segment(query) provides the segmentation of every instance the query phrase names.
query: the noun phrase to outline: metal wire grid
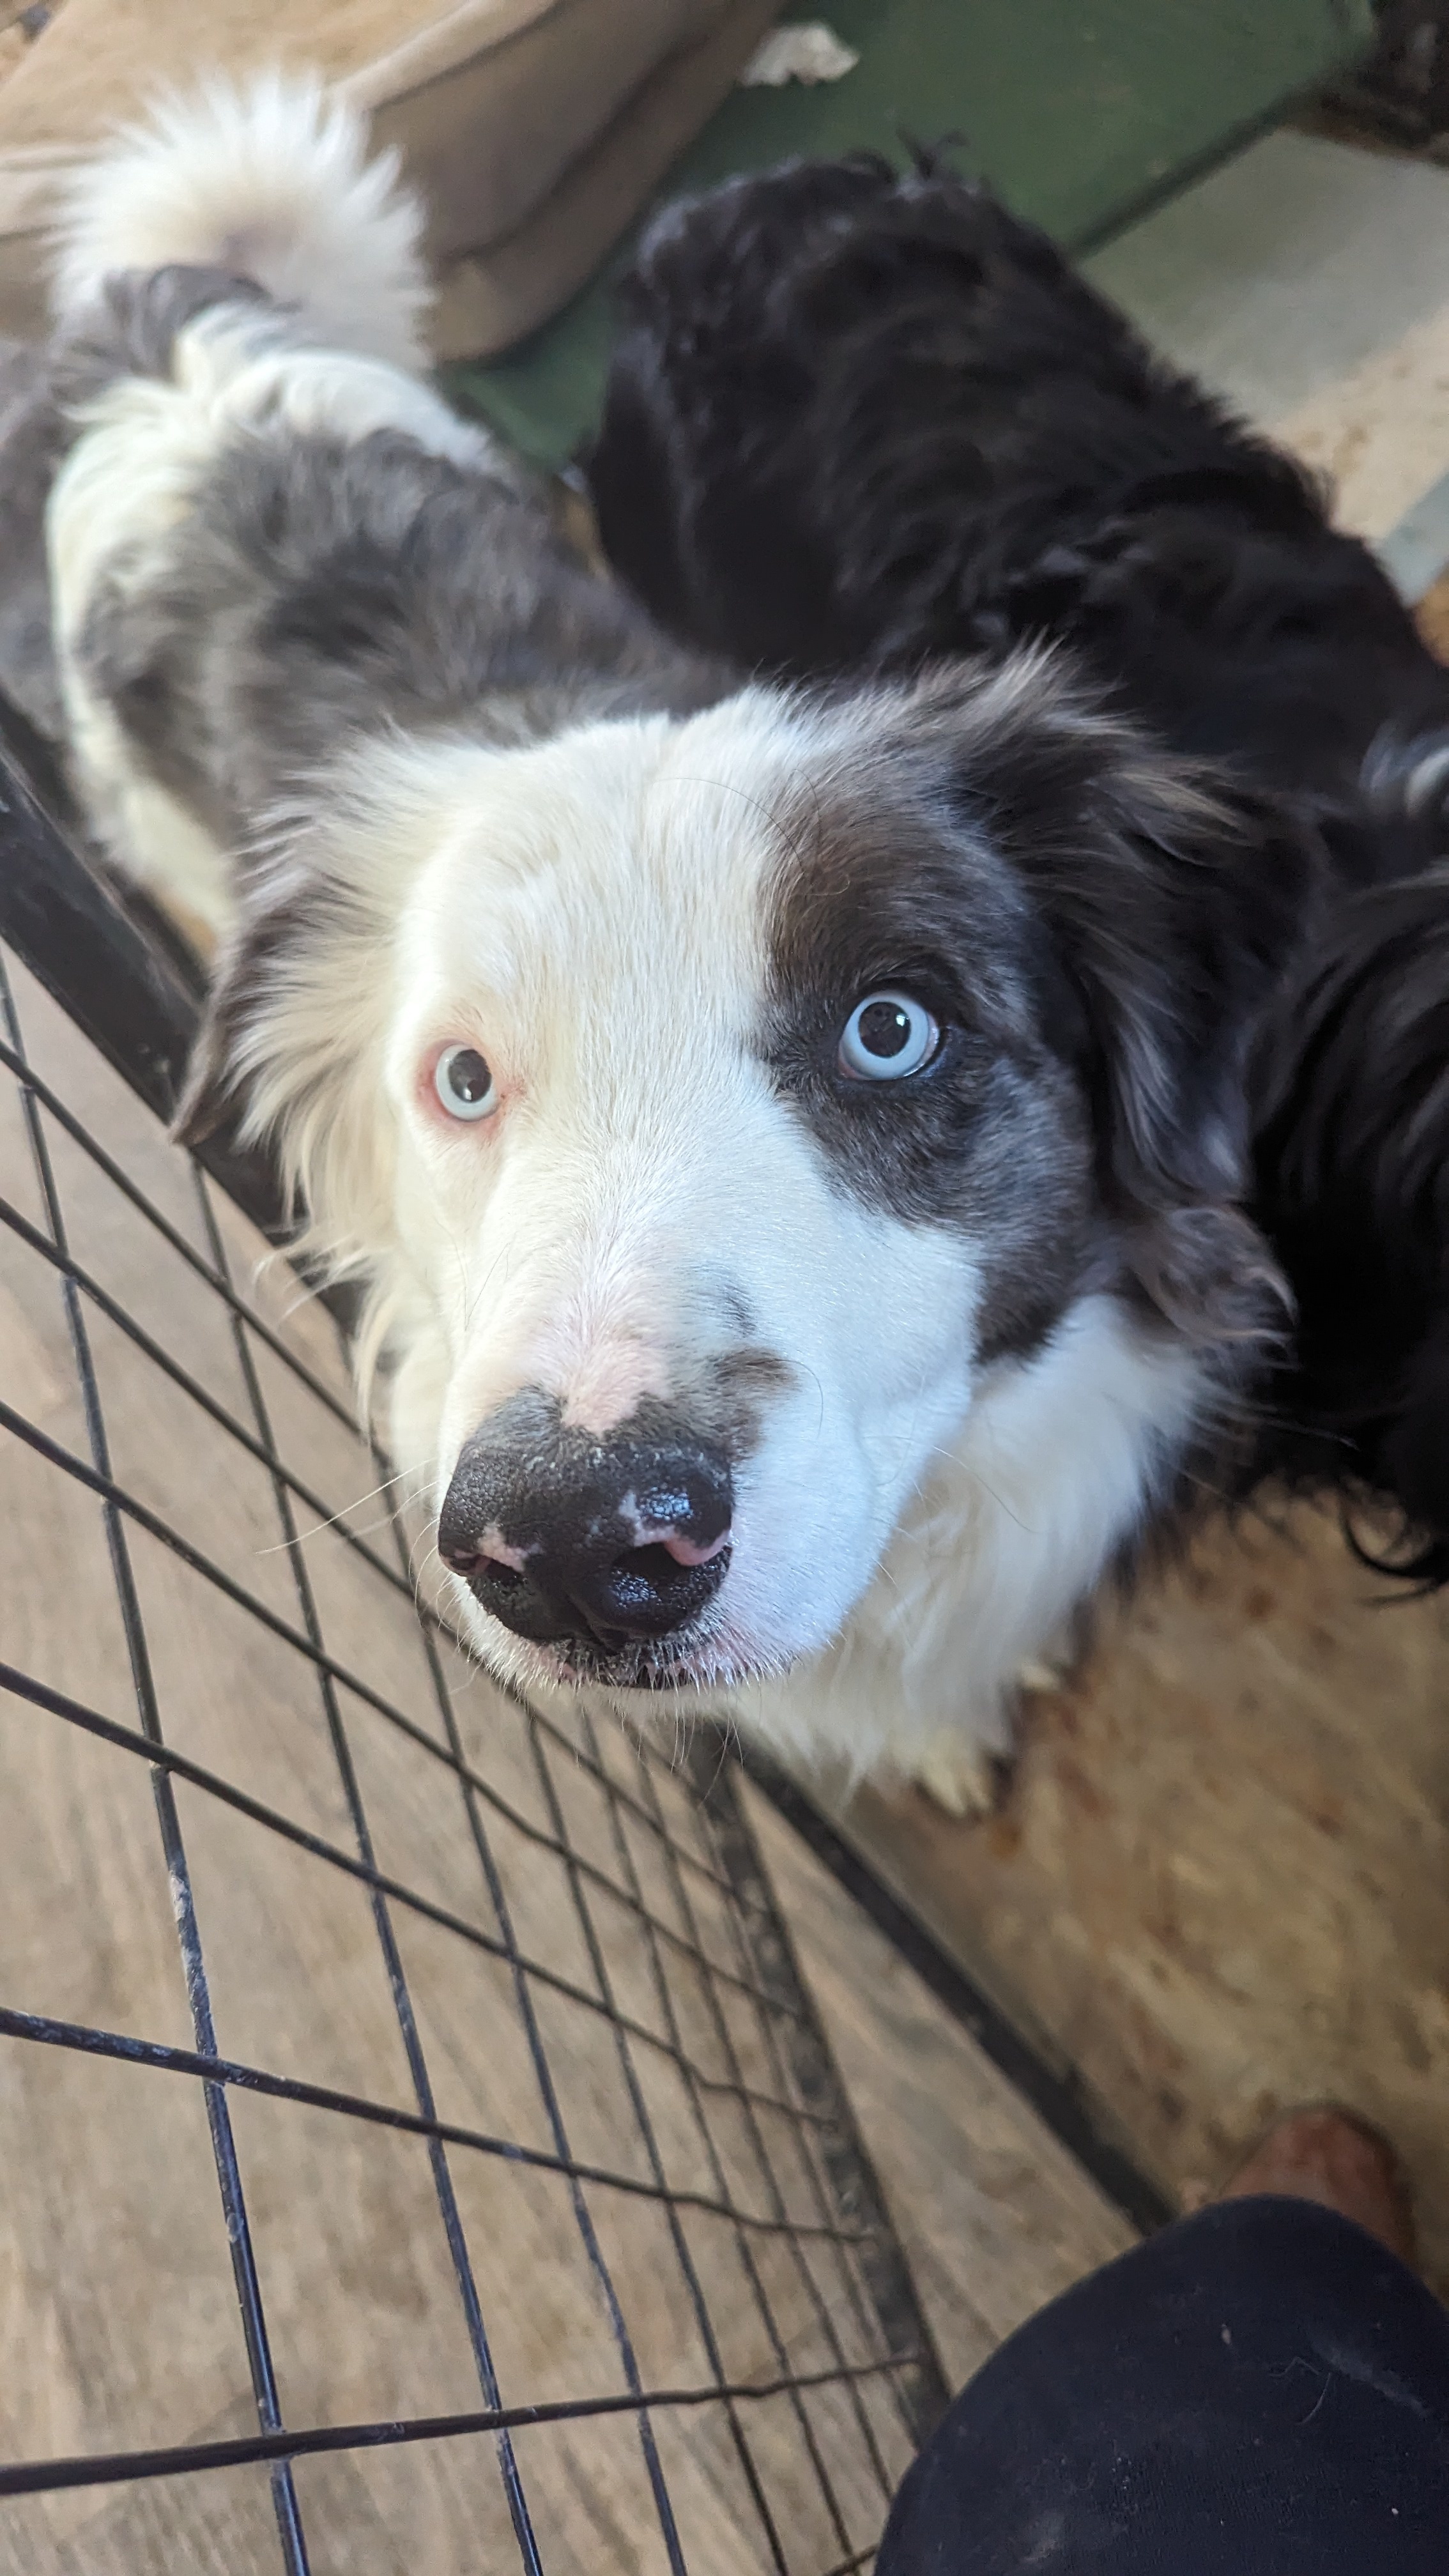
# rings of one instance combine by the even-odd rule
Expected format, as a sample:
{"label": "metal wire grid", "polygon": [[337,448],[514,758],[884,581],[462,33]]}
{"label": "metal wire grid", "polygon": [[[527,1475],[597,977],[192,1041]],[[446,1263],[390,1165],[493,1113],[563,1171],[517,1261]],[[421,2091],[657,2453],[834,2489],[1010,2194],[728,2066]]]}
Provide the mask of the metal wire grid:
{"label": "metal wire grid", "polygon": [[[276,2560],[292,2576],[333,2561],[302,2486],[307,2462],[489,2436],[512,2552],[528,2572],[574,2563],[544,2428],[617,2426],[634,2467],[611,2448],[606,2484],[634,2513],[620,2565],[841,2575],[870,2564],[886,2500],[945,2393],[904,2262],[752,1846],[723,1750],[701,1739],[677,1767],[588,1719],[511,1706],[469,1674],[432,1611],[419,1612],[400,1522],[358,1527],[350,1489],[385,1478],[357,1437],[344,1384],[315,1328],[264,1310],[235,1211],[187,1157],[153,1147],[150,1187],[134,1178],[137,1108],[96,1062],[82,1113],[32,1058],[10,978],[0,988],[0,1066],[30,1163],[30,1206],[14,1169],[0,1208],[10,1278],[59,1304],[75,1380],[70,1427],[5,1390],[0,1421],[19,1454],[102,1529],[130,1706],[5,1657],[0,1682],[38,1726],[65,1728],[147,1767],[184,1976],[190,2044],[5,2000],[0,2035],[200,2087],[240,2321],[255,2428],[13,2461],[0,2468],[0,2498],[242,2469],[269,2478]],[[235,2106],[253,2096],[325,2116],[335,2134],[421,2141],[474,2387],[470,2403],[336,2420],[325,2386],[309,2421],[287,2397]],[[245,1828],[227,1868],[256,1859],[257,1835],[365,1899],[405,2077],[394,2085],[323,2081],[285,2065],[285,1999],[270,2007],[232,1957],[223,2014],[207,1919],[226,1915],[211,1826],[219,1810]],[[313,1745],[302,1768],[330,1829],[286,1788],[246,1786],[247,1666],[321,1733],[332,1775],[323,1793]],[[488,2109],[490,2063],[508,2058],[493,2122],[439,2107],[437,1935],[449,1984],[483,1966],[488,2010],[470,2023],[473,2095]],[[571,2286],[562,2349],[530,2384],[517,2316],[539,2290],[539,2251]],[[222,1761],[194,1750],[201,1664],[223,1673]],[[174,1643],[158,1675],[157,1567],[165,1561],[192,1680],[180,1691]],[[546,2195],[517,2279],[510,2265],[511,2194],[524,2174]],[[396,1811],[413,1802],[426,1822],[406,1869],[387,1865]],[[252,1552],[217,1542],[217,1509],[245,1487]],[[210,1317],[209,1335],[175,1329],[179,1281]],[[95,1083],[131,1133],[131,1149],[99,1133]],[[121,1212],[131,1240],[120,1285],[102,1256]],[[222,2044],[238,2015],[272,2043],[232,2054]],[[265,1570],[255,1542],[261,1488],[274,1524]],[[158,1466],[181,1455],[196,1469],[171,1493]],[[610,2363],[591,2339],[584,2317],[604,2319]],[[169,2113],[159,2092],[146,2110],[161,2140]],[[167,1285],[145,1320],[151,1262]],[[435,1952],[420,1985],[420,1940]]]}

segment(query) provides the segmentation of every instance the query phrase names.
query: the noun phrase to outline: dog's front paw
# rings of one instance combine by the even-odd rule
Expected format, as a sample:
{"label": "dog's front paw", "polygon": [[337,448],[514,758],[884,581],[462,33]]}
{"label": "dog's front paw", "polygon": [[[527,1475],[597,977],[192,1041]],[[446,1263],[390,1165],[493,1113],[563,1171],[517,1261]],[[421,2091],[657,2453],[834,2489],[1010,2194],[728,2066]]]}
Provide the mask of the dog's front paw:
{"label": "dog's front paw", "polygon": [[1059,1654],[1045,1651],[1025,1661],[1017,1668],[1015,1679],[1018,1692],[1029,1696],[1054,1693],[1063,1689],[1069,1681],[1073,1667],[1073,1658],[1068,1650],[1062,1649]]}
{"label": "dog's front paw", "polygon": [[955,1734],[935,1739],[912,1764],[911,1777],[918,1788],[948,1815],[963,1822],[992,1815],[1001,1803],[1008,1774],[1006,1758],[978,1742]]}
{"label": "dog's front paw", "polygon": [[1016,1667],[1013,1677],[1014,1688],[1018,1698],[1057,1693],[1068,1687],[1081,1666],[1086,1642],[1085,1632],[1080,1619],[1066,1621],[1048,1633]]}

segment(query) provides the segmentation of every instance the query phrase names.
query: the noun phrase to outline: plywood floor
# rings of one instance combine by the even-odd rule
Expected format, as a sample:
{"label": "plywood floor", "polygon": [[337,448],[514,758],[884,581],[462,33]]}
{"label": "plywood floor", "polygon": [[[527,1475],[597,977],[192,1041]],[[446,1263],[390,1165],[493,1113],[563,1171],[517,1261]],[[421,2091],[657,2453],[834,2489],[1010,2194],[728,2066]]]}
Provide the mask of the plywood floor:
{"label": "plywood floor", "polygon": [[[202,2092],[193,2076],[0,2036],[0,2461],[245,2436],[256,2424]],[[621,1733],[539,1742],[483,1679],[445,1655],[442,1674],[520,1949],[576,1991],[533,1985],[572,2155],[649,2182],[635,2079],[670,2183],[769,2214],[767,2152],[792,2219],[815,2208],[797,2134],[766,2107],[754,2132],[719,2091],[731,2065],[681,1936],[702,1946],[744,2081],[789,2092],[706,1879],[690,1900],[631,1810],[611,1843],[598,1779],[639,1783],[636,1755]],[[762,1807],[765,1852],[952,2378],[963,2377],[1021,2317],[1125,2242],[1127,2227],[836,1887]],[[347,1685],[334,1698],[378,1867],[420,1900],[385,1907],[440,2117],[541,2151],[557,2145],[507,1968],[455,1928],[497,1933],[408,1595],[376,1580],[326,1521],[331,1510],[377,1536],[376,1468],[359,1441],[260,1344],[253,1347],[277,1450],[318,1494],[300,1545],[324,1645],[417,1730],[408,1734]],[[228,2093],[284,2421],[295,2427],[476,2408],[480,2384],[424,2140],[325,2106]],[[185,2049],[194,2043],[149,1764],[10,1690],[0,1694],[0,2006]],[[175,1792],[222,2055],[407,2112],[417,2099],[374,1905],[346,1869],[183,1780]],[[356,1825],[314,1670],[133,1521],[129,1541],[162,1731],[177,1751],[338,1851]],[[619,2359],[563,2178],[461,2145],[448,2150],[460,2226],[506,2402],[617,2388]],[[115,1479],[284,1621],[298,1604],[270,1475],[84,1292]],[[12,1431],[0,1435],[0,1657],[104,1718],[135,1727],[138,1702],[96,1499]],[[479,2438],[299,2462],[296,2482],[316,2576],[493,2576],[518,2563],[491,2441]],[[0,2502],[1,2576],[279,2576],[267,2472],[256,2467]],[[51,1119],[45,1122],[73,1257],[219,1405],[241,1420],[249,1397],[226,1310]],[[521,2432],[516,2443],[547,2576],[661,2576],[662,2541],[629,2418]],[[58,1277],[23,1231],[46,1224],[9,1073],[0,1085],[0,1257],[0,1397],[58,1446],[84,1455],[87,1435]],[[188,1165],[23,976],[19,1010],[35,1064],[196,1250],[207,1243]],[[658,2203],[597,2186],[589,2204],[648,2386],[697,2385],[712,2374]],[[692,2576],[762,2576],[768,2562],[719,2412],[655,2418]],[[693,2211],[685,2232],[730,2373],[772,2376],[773,2342],[731,2224]],[[749,2424],[796,2576],[840,2561],[792,2410],[773,2400]],[[883,2509],[857,2433],[828,2392],[809,2405],[853,2547],[872,2539]],[[829,2364],[811,2281],[767,2232],[754,2261],[796,2368]],[[335,1389],[343,1385],[331,1330],[275,1266],[254,1292],[281,1335]],[[611,1995],[644,2033],[677,2034],[717,2087],[702,2104],[680,2061],[576,2000]],[[634,1916],[601,1886],[629,1869],[664,1930],[653,1971]],[[698,1832],[687,1790],[664,1772],[658,1811],[682,1847]],[[910,2453],[875,2381],[870,2414],[892,2476]],[[218,1214],[238,1279],[250,1281],[258,1245],[223,1203]],[[854,2334],[822,2247],[810,2276]]]}
{"label": "plywood floor", "polygon": [[1285,1531],[1222,1532],[1199,1547],[1192,1568],[1146,1592],[1074,1686],[1029,1703],[1019,1764],[999,1815],[960,1826],[919,1795],[862,1794],[848,1814],[849,1829],[921,1917],[1048,2047],[1083,2071],[1141,2161],[1184,2203],[1201,2197],[1282,2106],[1333,2096],[1382,2123],[1403,2149],[1418,2196],[1425,2252],[1440,2287],[1449,2291],[1449,1628],[1441,1604],[1383,1606],[1329,1522],[1305,1512]]}

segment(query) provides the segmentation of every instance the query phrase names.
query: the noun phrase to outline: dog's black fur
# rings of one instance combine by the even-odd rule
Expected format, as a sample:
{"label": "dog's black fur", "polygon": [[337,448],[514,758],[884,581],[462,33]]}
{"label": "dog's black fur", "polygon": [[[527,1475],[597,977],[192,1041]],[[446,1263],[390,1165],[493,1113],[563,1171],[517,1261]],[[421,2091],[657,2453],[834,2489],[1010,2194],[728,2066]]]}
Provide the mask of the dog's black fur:
{"label": "dog's black fur", "polygon": [[1374,1495],[1403,1516],[1391,1561],[1419,1581],[1449,1581],[1449,881],[1432,867],[1449,846],[1449,682],[1366,547],[1331,528],[1323,494],[1305,473],[1154,354],[1040,234],[925,155],[905,178],[866,155],[739,180],[656,221],[624,290],[624,322],[589,476],[606,551],[658,618],[690,642],[769,671],[813,678],[1057,638],[1175,750],[1274,800],[1328,899],[1312,908],[1246,1073],[1257,1148],[1254,1216],[1276,1250],[1299,1309],[1293,1352],[1265,1386],[1254,1473]]}

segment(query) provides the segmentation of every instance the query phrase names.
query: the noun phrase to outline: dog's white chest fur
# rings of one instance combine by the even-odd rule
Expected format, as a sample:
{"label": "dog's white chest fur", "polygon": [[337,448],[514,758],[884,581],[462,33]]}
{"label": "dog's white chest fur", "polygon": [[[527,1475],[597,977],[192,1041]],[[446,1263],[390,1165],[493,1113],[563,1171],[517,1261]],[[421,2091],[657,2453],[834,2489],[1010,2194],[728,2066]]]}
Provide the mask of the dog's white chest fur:
{"label": "dog's white chest fur", "polygon": [[1209,1394],[1202,1368],[1189,1353],[1145,1332],[1115,1299],[1092,1296],[1073,1309],[1046,1351],[1026,1365],[1007,1364],[981,1391],[957,1440],[924,1482],[838,1643],[784,1680],[737,1694],[730,1710],[742,1727],[800,1759],[840,1763],[854,1777],[881,1766],[944,1784],[959,1769],[966,1806],[983,1757],[1011,1749],[1011,1699],[1023,1668],[1049,1648],[1145,1519],[1164,1474],[1190,1434]]}

